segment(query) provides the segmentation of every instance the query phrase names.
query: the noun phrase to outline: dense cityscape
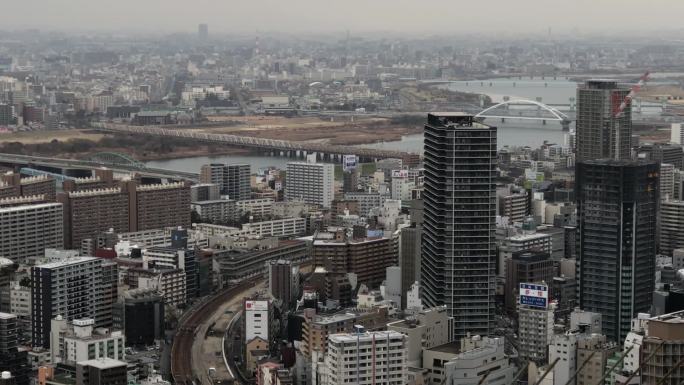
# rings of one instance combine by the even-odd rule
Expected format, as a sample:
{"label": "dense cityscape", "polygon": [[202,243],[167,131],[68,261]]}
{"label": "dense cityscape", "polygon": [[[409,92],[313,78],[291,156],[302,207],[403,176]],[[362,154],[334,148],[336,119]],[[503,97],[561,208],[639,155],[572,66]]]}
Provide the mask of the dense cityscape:
{"label": "dense cityscape", "polygon": [[34,29],[0,30],[0,385],[332,385],[355,384],[380,385],[683,385],[684,379],[684,41],[671,37],[555,33],[551,28],[533,38],[435,35],[426,38],[352,31],[306,36],[265,32],[232,36],[212,31],[212,24],[200,23],[192,33],[158,34],[61,32]]}

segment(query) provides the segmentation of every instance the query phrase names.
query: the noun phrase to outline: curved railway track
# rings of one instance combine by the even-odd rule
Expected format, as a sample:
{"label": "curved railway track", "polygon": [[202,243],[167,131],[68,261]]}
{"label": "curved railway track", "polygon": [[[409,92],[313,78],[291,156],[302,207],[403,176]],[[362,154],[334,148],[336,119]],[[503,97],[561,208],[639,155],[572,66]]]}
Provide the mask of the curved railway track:
{"label": "curved railway track", "polygon": [[204,336],[196,336],[197,329],[204,322],[224,303],[240,293],[250,288],[260,281],[262,277],[258,276],[232,287],[225,289],[207,301],[202,304],[183,320],[177,329],[173,342],[171,352],[171,374],[176,385],[201,385],[197,375],[193,373],[192,364],[192,346],[195,338],[204,338]]}

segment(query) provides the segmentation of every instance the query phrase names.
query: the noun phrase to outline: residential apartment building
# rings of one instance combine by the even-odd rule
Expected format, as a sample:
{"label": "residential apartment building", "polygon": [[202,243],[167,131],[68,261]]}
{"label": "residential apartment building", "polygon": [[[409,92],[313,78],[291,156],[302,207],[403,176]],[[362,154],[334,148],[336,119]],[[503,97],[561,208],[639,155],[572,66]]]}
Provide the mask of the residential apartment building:
{"label": "residential apartment building", "polygon": [[554,318],[555,304],[552,304],[545,308],[523,305],[519,305],[517,310],[518,316],[518,327],[519,353],[522,360],[535,362],[541,366],[547,363],[548,355],[548,347],[552,343],[554,332]]}
{"label": "residential apartment building", "polygon": [[260,198],[258,199],[249,199],[245,200],[237,201],[237,208],[240,215],[247,215],[255,219],[259,219],[263,220],[271,216],[273,211],[273,206],[274,200],[271,198]]}
{"label": "residential apartment building", "polygon": [[32,287],[31,292],[32,318],[32,338],[34,347],[50,348],[50,331],[52,319],[60,314],[65,320],[84,319],[95,319],[95,326],[107,326],[112,324],[111,310],[115,297],[117,283],[115,271],[116,265],[95,257],[74,257],[66,259],[39,265],[31,268]]}
{"label": "residential apartment building", "polygon": [[348,236],[343,229],[332,232],[318,232],[314,240],[312,251],[313,263],[315,267],[324,267],[328,272],[339,273],[356,273],[358,282],[373,288],[379,286],[385,278],[385,272],[387,267],[396,265],[398,261],[397,251],[394,239],[385,237],[371,237],[356,238]]}
{"label": "residential apartment building", "polygon": [[324,365],[325,371],[321,379],[321,385],[341,385],[353,383],[359,384],[372,383],[379,385],[404,385],[407,374],[406,359],[406,336],[400,333],[391,331],[383,332],[365,332],[359,331],[355,333],[335,334],[329,336],[327,352]]}
{"label": "residential apartment building", "polygon": [[368,217],[372,209],[377,208],[383,206],[384,202],[388,197],[378,193],[354,192],[345,192],[344,199],[348,201],[358,201],[358,215],[362,217]]}
{"label": "residential apartment building", "polygon": [[200,182],[218,185],[220,190],[221,195],[227,195],[229,199],[237,201],[250,199],[251,195],[251,169],[249,164],[239,164],[229,165],[212,163],[214,164],[202,165],[200,172]]}
{"label": "residential apartment building", "polygon": [[329,209],[334,198],[334,164],[295,162],[291,162],[287,164],[287,169],[285,191],[285,198],[289,201],[302,201],[306,203],[316,204]]}
{"label": "residential apartment building", "polygon": [[294,264],[299,264],[309,259],[309,249],[305,242],[297,240],[286,240],[277,242],[277,246],[250,250],[241,249],[223,250],[218,249],[214,251],[214,259],[219,267],[219,281],[222,286],[238,283],[241,281],[255,276],[262,275],[267,272],[267,262],[273,260],[281,260],[290,261]]}
{"label": "residential apartment building", "polygon": [[129,220],[129,231],[136,231],[179,226],[189,228],[191,224],[190,211],[190,185],[185,182],[147,185],[139,185],[135,183],[126,183],[130,207]]}
{"label": "residential apartment building", "polygon": [[58,194],[57,199],[64,206],[64,248],[78,248],[84,239],[92,238],[99,232],[111,229],[118,233],[129,231],[129,204],[128,195],[120,188],[108,188],[104,189],[67,192]]}
{"label": "residential apartment building", "polygon": [[181,226],[188,228],[191,224],[190,215],[190,186],[185,183],[177,183],[146,185],[139,185],[133,181],[124,181],[120,187],[115,187],[91,190],[58,193],[57,200],[64,205],[64,225],[65,247],[70,248],[79,247],[84,239],[92,238],[98,233],[112,229],[116,233],[133,232],[151,229],[158,229]]}
{"label": "residential apartment building", "polygon": [[[63,205],[59,203],[36,203],[20,204],[23,198],[5,198],[0,200],[0,223],[0,255],[16,262],[26,262],[26,258],[38,258],[43,256],[45,248],[64,248],[63,221]],[[18,205],[7,206],[15,201]]]}
{"label": "residential apartment building", "polygon": [[424,205],[424,217],[421,268],[422,301],[428,306],[446,305],[454,321],[454,338],[461,338],[469,334],[489,335],[494,321],[496,281],[496,249],[495,240],[496,218],[496,201],[495,178],[497,174],[497,129],[476,121],[473,116],[460,113],[429,114],[424,136],[424,162],[425,168],[423,197]]}
{"label": "residential apartment building", "polygon": [[220,188],[217,184],[211,183],[201,183],[192,185],[190,190],[191,198],[191,202],[211,201],[220,199]]}
{"label": "residential apartment building", "polygon": [[306,359],[311,359],[314,355],[324,356],[327,350],[327,346],[328,337],[334,334],[341,333],[353,333],[355,325],[359,325],[370,331],[383,330],[387,328],[388,312],[387,308],[374,308],[366,311],[359,309],[332,314],[322,315],[316,314],[315,309],[304,309],[304,321],[302,325],[302,338],[300,346],[300,350]]}
{"label": "residential apartment building", "polygon": [[684,201],[676,200],[669,200],[667,201],[661,201],[659,209],[658,237],[659,253],[668,256],[672,256],[675,249],[684,248]]}
{"label": "residential apartment building", "polygon": [[191,206],[192,210],[204,221],[212,223],[235,223],[239,218],[239,212],[237,206],[236,201],[232,200],[224,200],[220,199],[218,200],[192,201]]}

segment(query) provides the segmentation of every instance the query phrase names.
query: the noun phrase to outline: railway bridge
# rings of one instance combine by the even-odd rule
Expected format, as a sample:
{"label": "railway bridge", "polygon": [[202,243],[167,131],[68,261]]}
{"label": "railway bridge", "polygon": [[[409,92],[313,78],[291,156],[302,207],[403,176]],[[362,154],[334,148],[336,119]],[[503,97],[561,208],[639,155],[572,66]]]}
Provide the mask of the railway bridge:
{"label": "railway bridge", "polygon": [[341,160],[341,156],[348,154],[357,155],[361,161],[373,161],[386,158],[398,158],[404,160],[405,164],[414,165],[419,162],[421,156],[409,152],[377,149],[343,145],[332,145],[323,143],[301,142],[273,139],[260,138],[227,134],[220,134],[199,132],[195,130],[167,128],[155,126],[136,126],[106,123],[92,123],[94,128],[108,131],[135,134],[156,136],[175,137],[214,143],[223,143],[227,145],[283,152],[287,154],[304,156],[312,153],[317,153],[323,156]]}

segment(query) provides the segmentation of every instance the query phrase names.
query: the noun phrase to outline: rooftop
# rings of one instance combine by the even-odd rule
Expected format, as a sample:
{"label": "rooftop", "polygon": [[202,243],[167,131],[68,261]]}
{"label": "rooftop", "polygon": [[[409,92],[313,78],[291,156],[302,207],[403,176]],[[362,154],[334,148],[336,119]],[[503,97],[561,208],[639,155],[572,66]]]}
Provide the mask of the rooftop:
{"label": "rooftop", "polygon": [[16,319],[17,317],[16,315],[9,313],[0,312],[0,319]]}
{"label": "rooftop", "polygon": [[77,256],[58,261],[46,263],[47,264],[37,265],[36,267],[48,269],[61,267],[86,262],[98,260],[99,259],[95,257],[81,256]]}
{"label": "rooftop", "polygon": [[100,369],[107,369],[119,367],[123,366],[126,367],[127,363],[109,358],[105,358],[83,361],[77,363],[78,365],[94,367]]}
{"label": "rooftop", "polygon": [[453,354],[457,354],[460,353],[460,342],[456,341],[454,341],[441,345],[428,349],[428,350],[437,352]]}
{"label": "rooftop", "polygon": [[102,189],[98,189],[79,191],[69,192],[69,197],[72,198],[92,196],[105,195],[119,194],[123,191],[119,188],[104,188]]}
{"label": "rooftop", "polygon": [[406,337],[402,334],[398,332],[394,331],[374,331],[376,332],[353,333],[345,333],[333,334],[329,336],[329,341],[334,343],[335,342],[341,343],[348,342],[355,342],[359,340],[369,340],[373,338],[376,340],[380,339],[395,338],[405,339]]}
{"label": "rooftop", "polygon": [[514,241],[525,241],[538,239],[545,238],[551,238],[551,234],[540,233],[536,232],[536,233],[514,235],[508,238],[509,240]]}
{"label": "rooftop", "polygon": [[[24,210],[28,208],[37,208],[48,207],[56,205],[61,205],[61,203],[53,202],[48,202],[36,203],[44,200],[44,195],[37,195],[33,196],[9,197],[8,198],[0,199],[0,212],[4,213]],[[1,207],[3,206],[10,206],[8,207]]]}

